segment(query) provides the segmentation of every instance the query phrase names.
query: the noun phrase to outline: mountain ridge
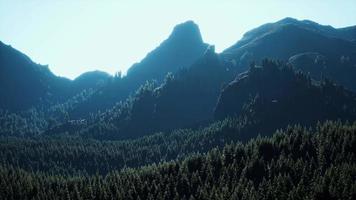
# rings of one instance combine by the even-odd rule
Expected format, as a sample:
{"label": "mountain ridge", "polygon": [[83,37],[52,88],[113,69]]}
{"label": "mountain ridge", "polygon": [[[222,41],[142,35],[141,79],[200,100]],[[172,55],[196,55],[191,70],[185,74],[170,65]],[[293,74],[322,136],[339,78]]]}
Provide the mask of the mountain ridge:
{"label": "mountain ridge", "polygon": [[[249,33],[233,50],[229,56],[223,53],[217,54],[213,46],[204,43],[198,26],[191,21],[177,25],[169,36],[140,62],[135,64],[125,77],[118,73],[113,76],[101,71],[85,72],[74,80],[62,79],[56,76],[46,67],[36,64],[20,52],[0,44],[0,199],[163,199],[262,199],[356,199],[356,153],[356,67],[353,37],[353,28],[342,29],[340,33],[329,26],[322,26],[317,23],[286,18],[275,24],[268,24]],[[24,107],[11,108],[26,103]]]}
{"label": "mountain ridge", "polygon": [[[96,71],[84,73],[72,81],[68,82],[64,91],[71,94],[58,93],[61,99],[55,99],[50,107],[41,103],[41,108],[36,111],[40,113],[45,112],[40,131],[51,132],[55,126],[71,123],[68,121],[95,120],[101,123],[96,126],[91,127],[90,132],[97,129],[104,130],[108,127],[113,132],[139,136],[156,131],[164,131],[182,127],[193,127],[208,121],[214,120],[212,115],[221,89],[240,73],[247,70],[246,65],[235,65],[227,58],[225,53],[215,54],[214,47],[203,42],[198,25],[191,21],[187,21],[174,27],[170,35],[156,48],[149,53],[141,62],[134,64],[126,76],[117,75],[113,77],[103,72]],[[352,89],[355,81],[353,77],[356,72],[353,66],[353,51],[356,44],[340,38],[331,38],[308,29],[299,27],[304,25],[331,30],[332,27],[319,25],[310,21],[300,21],[291,18],[287,18],[275,23],[261,25],[268,28],[256,28],[245,35],[255,35],[249,43],[237,49],[248,60],[254,60],[265,57],[288,60],[293,65],[294,69],[310,75],[314,82],[322,82],[326,78],[330,78],[337,83]],[[162,121],[166,125],[159,125]],[[269,26],[273,26],[270,32]],[[251,52],[251,58],[247,58]],[[137,130],[137,124],[141,124]],[[178,100],[177,95],[182,99]],[[254,50],[246,53],[245,51]],[[169,72],[173,73],[166,76]],[[104,114],[107,118],[103,118]]]}
{"label": "mountain ridge", "polygon": [[[272,23],[265,24],[254,29],[246,33],[242,39],[221,53],[221,55],[241,72],[248,70],[248,66],[254,62],[258,64],[265,58],[281,60],[286,62],[296,55],[304,54],[310,52],[320,54],[329,61],[324,65],[317,65],[313,68],[300,66],[293,66],[298,70],[302,71],[307,74],[311,73],[311,77],[319,81],[322,73],[324,77],[331,79],[349,89],[356,91],[356,81],[354,78],[356,75],[356,44],[351,37],[356,37],[356,32],[353,31],[356,26],[346,28],[336,29],[330,26],[324,26],[309,20],[300,21],[292,18],[285,18],[285,19]],[[345,38],[345,33],[347,33],[349,39]]]}
{"label": "mountain ridge", "polygon": [[[107,85],[97,91],[82,107],[84,107],[92,112],[109,109],[117,103],[126,99],[129,95],[134,93],[139,87],[149,81],[155,80],[157,84],[161,84],[168,72],[175,73],[183,68],[188,68],[197,60],[202,57],[208,47],[208,44],[204,43],[202,39],[198,25],[192,21],[189,21],[176,25],[169,36],[163,42],[150,52],[139,62],[132,65],[127,72],[126,76],[121,77],[117,77]],[[78,108],[78,110],[83,110],[83,108]]]}

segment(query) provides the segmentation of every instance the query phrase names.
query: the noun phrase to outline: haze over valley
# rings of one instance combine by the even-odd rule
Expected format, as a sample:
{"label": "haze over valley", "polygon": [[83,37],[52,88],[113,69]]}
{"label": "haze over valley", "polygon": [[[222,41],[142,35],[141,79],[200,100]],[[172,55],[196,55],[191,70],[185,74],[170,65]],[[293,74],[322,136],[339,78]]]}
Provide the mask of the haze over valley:
{"label": "haze over valley", "polygon": [[[0,199],[190,199],[343,199],[356,199],[356,25],[336,27],[307,19],[284,17],[276,21],[260,24],[244,33],[224,49],[217,50],[215,45],[205,39],[203,31],[196,20],[187,20],[177,23],[156,47],[149,50],[142,59],[132,63],[125,74],[120,67],[112,74],[97,69],[84,72],[72,80],[54,73],[48,65],[39,64],[35,59],[0,39]],[[99,50],[112,55],[111,49],[104,48]],[[101,48],[94,43],[90,48]]]}

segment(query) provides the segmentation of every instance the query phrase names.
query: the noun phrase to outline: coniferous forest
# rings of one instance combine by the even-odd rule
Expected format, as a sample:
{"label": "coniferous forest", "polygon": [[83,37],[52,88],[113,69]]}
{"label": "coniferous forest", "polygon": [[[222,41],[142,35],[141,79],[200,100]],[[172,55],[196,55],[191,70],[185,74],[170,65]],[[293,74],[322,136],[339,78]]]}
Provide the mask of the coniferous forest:
{"label": "coniferous forest", "polygon": [[335,28],[307,20],[286,18],[276,22],[265,24],[245,33],[243,38],[221,53],[217,53],[214,46],[204,42],[198,25],[190,20],[174,27],[169,37],[139,62],[131,66],[125,76],[120,73],[112,75],[99,71],[86,72],[73,80],[57,76],[46,66],[35,63],[27,56],[9,45],[0,42],[0,199],[8,200],[27,199],[99,200],[104,199],[149,199],[156,200],[184,199],[188,200],[221,199],[262,200],[283,199],[352,200],[356,198],[356,26]]}

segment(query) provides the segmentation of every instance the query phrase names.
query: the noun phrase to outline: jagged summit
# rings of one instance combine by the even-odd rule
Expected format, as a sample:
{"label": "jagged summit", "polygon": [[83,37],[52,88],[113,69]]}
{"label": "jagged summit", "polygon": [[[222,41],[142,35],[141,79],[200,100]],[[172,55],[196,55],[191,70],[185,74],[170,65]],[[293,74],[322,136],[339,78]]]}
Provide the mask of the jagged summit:
{"label": "jagged summit", "polygon": [[190,20],[183,23],[176,25],[173,30],[169,38],[169,39],[180,40],[188,40],[197,43],[202,43],[203,41],[200,31],[199,27],[194,21]]}
{"label": "jagged summit", "polygon": [[186,22],[176,25],[171,33],[167,39],[162,42],[159,46],[149,53],[140,62],[135,64],[128,70],[127,75],[127,79],[134,79],[139,85],[146,81],[151,79],[162,80],[168,72],[175,72],[181,68],[188,67],[192,64],[199,58],[203,55],[208,45],[203,42],[198,25],[191,21],[186,21]]}
{"label": "jagged summit", "polygon": [[88,113],[88,108],[92,109],[91,112],[110,108],[118,102],[124,100],[133,92],[148,81],[154,80],[158,83],[161,83],[169,72],[174,73],[183,68],[188,68],[199,59],[203,56],[208,46],[209,45],[203,42],[198,26],[192,21],[188,21],[177,25],[173,28],[171,33],[163,42],[150,52],[139,62],[132,65],[128,70],[126,76],[119,80],[110,82],[99,90],[92,98],[81,105],[83,109]]}

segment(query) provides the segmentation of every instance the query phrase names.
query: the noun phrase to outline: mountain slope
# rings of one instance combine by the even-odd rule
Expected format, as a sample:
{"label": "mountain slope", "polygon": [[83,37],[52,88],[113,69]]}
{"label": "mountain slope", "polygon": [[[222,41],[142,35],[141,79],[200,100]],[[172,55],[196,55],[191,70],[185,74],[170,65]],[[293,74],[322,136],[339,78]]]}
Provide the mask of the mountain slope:
{"label": "mountain slope", "polygon": [[85,89],[89,89],[90,88],[94,89],[99,88],[107,84],[112,78],[108,73],[100,71],[89,71],[91,72],[86,72],[82,74],[73,80],[71,84],[72,90],[79,92]]}
{"label": "mountain slope", "polygon": [[313,84],[310,78],[302,74],[294,72],[290,67],[277,63],[268,60],[264,60],[261,67],[252,66],[248,73],[243,74],[222,90],[215,112],[216,119],[223,119],[227,117],[239,117],[245,119],[254,125],[259,132],[272,132],[278,128],[293,124],[312,125],[319,121],[340,119],[352,121],[356,119],[356,95],[334,84],[327,80],[320,85]]}
{"label": "mountain slope", "polygon": [[[105,110],[114,106],[117,102],[125,100],[129,95],[130,93],[134,93],[137,89],[147,81],[156,80],[159,85],[161,83],[168,72],[176,73],[180,69],[189,67],[204,54],[208,47],[208,45],[203,42],[199,28],[193,21],[187,21],[187,22],[177,25],[173,30],[170,36],[138,63],[134,64],[128,71],[126,76],[122,77],[120,76],[115,78],[112,82],[101,89],[88,100],[82,107],[78,107],[78,110],[87,110],[87,112],[95,112],[99,110]],[[80,116],[85,113],[78,111],[77,115]]]}
{"label": "mountain slope", "polygon": [[178,128],[195,126],[212,120],[214,107],[218,98],[219,92],[223,85],[231,81],[235,77],[233,69],[228,68],[225,62],[215,53],[213,47],[209,51],[189,68],[181,70],[174,75],[172,74],[167,75],[163,83],[158,86],[151,82],[144,85],[133,95],[126,100],[119,103],[112,108],[103,113],[97,115],[93,122],[83,129],[73,131],[81,134],[84,137],[93,137],[98,139],[131,138],[151,134],[158,131],[166,131]]}
{"label": "mountain slope", "polygon": [[292,56],[288,61],[296,70],[301,71],[307,73],[315,80],[320,81],[325,78],[331,79],[335,82],[351,90],[356,91],[356,82],[355,78],[356,72],[356,65],[350,57],[346,56],[341,56],[340,59],[332,59],[319,53],[313,52],[307,52]]}
{"label": "mountain slope", "polygon": [[356,55],[356,43],[345,40],[341,38],[331,37],[314,27],[314,29],[310,29],[308,25],[297,23],[291,23],[283,20],[272,24],[268,24],[255,29],[249,32],[247,32],[241,40],[231,47],[225,50],[222,54],[223,55],[230,59],[235,59],[241,63],[239,64],[248,64],[248,62],[254,60],[259,61],[266,57],[274,59],[279,59],[286,60],[295,54],[307,52],[318,52],[327,56],[339,58],[343,55],[346,56]]}
{"label": "mountain slope", "polygon": [[165,76],[169,72],[176,72],[178,69],[188,67],[200,57],[202,56],[208,46],[208,45],[203,42],[199,28],[193,21],[187,21],[174,27],[174,28],[170,36],[164,41],[155,49],[149,53],[147,55],[143,60],[135,64],[128,70],[127,75],[127,79],[133,81],[142,83],[147,80],[156,79],[161,82]]}
{"label": "mountain slope", "polygon": [[[329,62],[326,70],[329,78],[340,84],[344,84],[343,79],[347,79],[348,84],[343,85],[350,89],[356,90],[356,80],[352,77],[356,76],[355,70],[356,66],[356,42],[354,41],[356,37],[356,27],[351,27],[336,29],[330,26],[323,26],[309,20],[300,21],[291,18],[287,18],[277,22],[263,25],[246,33],[241,40],[234,45],[222,52],[223,57],[239,67],[241,72],[247,70],[250,63],[254,61],[258,63],[264,58],[277,59],[287,61],[292,57],[299,54],[308,53],[317,53],[327,58]],[[345,60],[346,57],[349,68],[343,68],[340,64],[341,60]],[[300,69],[306,73],[311,72],[307,69],[297,65],[296,68]],[[317,78],[316,74],[312,72],[312,78]],[[345,74],[341,77],[333,73]],[[320,70],[318,75],[320,75]]]}
{"label": "mountain slope", "polygon": [[287,26],[291,25],[296,26],[303,29],[331,38],[337,38],[350,41],[356,41],[356,26],[352,26],[343,28],[335,28],[331,26],[327,25],[321,25],[315,22],[308,20],[299,20],[292,18],[288,17],[273,23],[268,23],[260,26],[245,33],[242,39],[235,44],[231,47],[225,51],[229,51],[235,48],[238,48],[255,40],[256,38],[265,34],[274,32],[277,29],[282,26]]}
{"label": "mountain slope", "polygon": [[40,103],[48,103],[48,101],[55,101],[63,95],[67,96],[66,90],[69,88],[70,80],[56,76],[49,70],[47,66],[43,66],[35,63],[28,57],[10,46],[4,44],[5,43],[0,42],[0,109],[17,110],[25,109]]}
{"label": "mountain slope", "polygon": [[63,102],[76,95],[86,89],[93,89],[95,90],[107,84],[112,78],[108,73],[96,71],[88,72],[81,75],[72,81],[68,79],[56,76],[49,70],[48,66],[45,66],[34,63],[29,57],[8,45],[1,42],[0,43],[0,109],[19,112],[36,106],[45,107],[54,104]]}

